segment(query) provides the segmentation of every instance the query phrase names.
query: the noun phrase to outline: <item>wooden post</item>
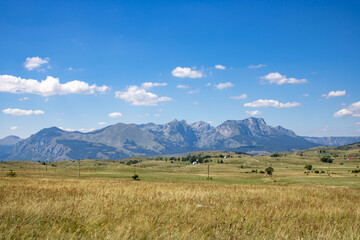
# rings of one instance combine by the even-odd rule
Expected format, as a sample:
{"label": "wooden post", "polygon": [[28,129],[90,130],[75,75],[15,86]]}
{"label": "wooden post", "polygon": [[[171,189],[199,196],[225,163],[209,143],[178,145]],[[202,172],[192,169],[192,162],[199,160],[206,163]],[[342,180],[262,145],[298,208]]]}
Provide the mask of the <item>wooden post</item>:
{"label": "wooden post", "polygon": [[208,164],[208,180],[210,177],[209,176],[209,172],[210,164]]}

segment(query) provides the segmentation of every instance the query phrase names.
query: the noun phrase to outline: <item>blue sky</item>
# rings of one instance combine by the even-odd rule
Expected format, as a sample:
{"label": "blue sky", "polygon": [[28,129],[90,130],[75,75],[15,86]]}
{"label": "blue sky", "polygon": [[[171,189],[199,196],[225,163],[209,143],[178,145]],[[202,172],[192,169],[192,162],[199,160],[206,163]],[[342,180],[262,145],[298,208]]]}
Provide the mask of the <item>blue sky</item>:
{"label": "blue sky", "polygon": [[264,118],[267,123],[274,126],[280,125],[293,130],[299,135],[314,136],[360,136],[360,78],[360,5],[359,1],[169,1],[73,1],[0,1],[0,33],[0,138],[10,135],[17,135],[24,138],[46,127],[57,126],[64,129],[87,131],[119,122],[130,123],[165,123],[175,119],[183,119],[190,123],[202,120],[216,126],[229,119],[238,120],[252,116]]}

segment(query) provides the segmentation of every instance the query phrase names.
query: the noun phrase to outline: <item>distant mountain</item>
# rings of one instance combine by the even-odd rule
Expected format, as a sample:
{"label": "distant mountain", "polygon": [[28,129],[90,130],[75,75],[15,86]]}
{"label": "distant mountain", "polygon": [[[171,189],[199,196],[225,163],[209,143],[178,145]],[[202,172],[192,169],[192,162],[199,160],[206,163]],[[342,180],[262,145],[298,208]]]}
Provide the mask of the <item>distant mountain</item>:
{"label": "distant mountain", "polygon": [[280,126],[274,127],[268,126],[262,118],[250,118],[243,120],[229,120],[216,127],[202,121],[191,124],[187,124],[184,120],[180,121],[174,120],[165,124],[156,124],[152,123],[136,125],[120,123],[87,133],[75,132],[67,132],[55,127],[44,129],[15,145],[6,160],[35,160],[48,161],[70,159],[95,158],[102,159],[116,159],[137,156],[153,156],[165,154],[179,154],[193,151],[210,150],[219,150],[238,151],[255,154],[305,149],[317,146],[317,144],[310,142],[291,131]]}
{"label": "distant mountain", "polygon": [[12,136],[8,136],[2,139],[0,139],[0,159],[4,159],[8,157],[15,144],[23,140],[20,137],[11,135]]}
{"label": "distant mountain", "polygon": [[338,146],[360,142],[360,137],[303,137],[307,140],[314,143],[319,145],[330,146]]}
{"label": "distant mountain", "polygon": [[9,136],[8,136],[4,138],[0,139],[0,145],[14,145],[19,142],[23,140],[20,137],[12,135],[11,135]]}

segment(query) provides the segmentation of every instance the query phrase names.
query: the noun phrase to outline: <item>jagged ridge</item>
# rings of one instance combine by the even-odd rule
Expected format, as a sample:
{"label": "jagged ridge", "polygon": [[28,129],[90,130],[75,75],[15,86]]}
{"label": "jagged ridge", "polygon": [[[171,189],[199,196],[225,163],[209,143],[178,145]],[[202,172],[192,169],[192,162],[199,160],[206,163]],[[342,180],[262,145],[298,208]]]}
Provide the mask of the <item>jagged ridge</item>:
{"label": "jagged ridge", "polygon": [[138,125],[120,123],[88,133],[74,132],[67,132],[55,127],[44,129],[24,140],[16,144],[7,159],[12,160],[44,160],[51,161],[56,160],[90,158],[100,158],[116,159],[137,156],[153,156],[163,154],[175,154],[203,150],[219,150],[240,151],[250,153],[266,153],[310,148],[317,145],[297,136],[293,131],[280,127],[271,127],[261,118],[249,118],[242,120],[229,120],[216,127],[202,121],[191,124],[187,124],[184,120],[180,121],[174,120],[165,124],[157,124],[151,123]]}

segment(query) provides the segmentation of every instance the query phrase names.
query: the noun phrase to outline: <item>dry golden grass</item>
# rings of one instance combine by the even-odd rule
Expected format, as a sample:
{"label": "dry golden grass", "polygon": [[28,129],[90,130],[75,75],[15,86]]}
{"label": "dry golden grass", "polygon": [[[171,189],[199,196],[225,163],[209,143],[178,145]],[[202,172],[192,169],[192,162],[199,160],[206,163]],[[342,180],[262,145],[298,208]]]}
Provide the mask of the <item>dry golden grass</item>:
{"label": "dry golden grass", "polygon": [[115,179],[74,179],[28,178],[20,177],[12,178],[0,177],[0,239],[360,239],[360,190],[340,187],[302,186],[264,186],[205,183],[131,181]]}

